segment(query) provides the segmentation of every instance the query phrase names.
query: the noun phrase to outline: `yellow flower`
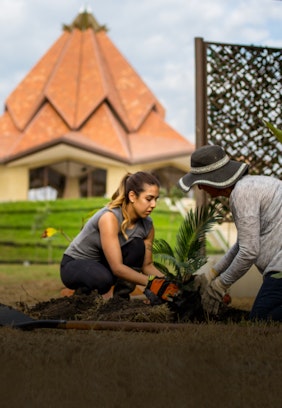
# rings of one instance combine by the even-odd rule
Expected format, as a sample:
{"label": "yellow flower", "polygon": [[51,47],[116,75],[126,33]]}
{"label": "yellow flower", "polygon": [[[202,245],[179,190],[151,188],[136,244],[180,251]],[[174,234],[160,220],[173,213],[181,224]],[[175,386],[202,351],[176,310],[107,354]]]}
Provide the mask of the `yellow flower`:
{"label": "yellow flower", "polygon": [[54,228],[50,227],[48,228],[46,228],[41,236],[41,238],[49,238],[56,234],[57,232],[58,234],[58,230]]}

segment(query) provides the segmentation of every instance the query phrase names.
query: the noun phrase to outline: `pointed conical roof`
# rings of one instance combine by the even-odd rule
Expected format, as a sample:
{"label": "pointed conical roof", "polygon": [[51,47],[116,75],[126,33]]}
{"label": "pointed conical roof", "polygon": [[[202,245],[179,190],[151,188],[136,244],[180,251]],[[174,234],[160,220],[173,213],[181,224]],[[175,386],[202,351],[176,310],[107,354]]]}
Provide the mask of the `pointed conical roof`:
{"label": "pointed conical roof", "polygon": [[58,143],[74,144],[78,147],[114,158],[124,162],[134,164],[160,158],[166,158],[190,154],[194,146],[172,128],[166,124],[164,108],[133,68],[108,37],[106,27],[99,24],[91,13],[83,12],[76,17],[72,24],[63,26],[63,33],[9,96],[6,101],[5,112],[0,118],[0,161],[7,162]]}

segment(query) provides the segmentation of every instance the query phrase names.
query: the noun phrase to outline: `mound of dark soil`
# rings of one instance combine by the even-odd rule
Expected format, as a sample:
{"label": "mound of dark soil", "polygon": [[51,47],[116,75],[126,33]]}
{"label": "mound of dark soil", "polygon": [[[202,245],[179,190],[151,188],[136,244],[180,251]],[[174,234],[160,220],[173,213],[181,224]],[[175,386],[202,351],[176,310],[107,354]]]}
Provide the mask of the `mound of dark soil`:
{"label": "mound of dark soil", "polygon": [[[31,307],[25,305],[21,305],[23,310],[32,317],[38,319],[86,320],[105,321],[153,322],[163,323],[174,322],[205,322],[207,319],[198,303],[196,305],[194,300],[180,305],[170,305],[166,303],[160,305],[152,306],[144,302],[144,299],[132,297],[129,301],[119,297],[114,297],[106,300],[95,292],[93,292],[89,295],[75,295],[38,303]],[[211,319],[221,322],[238,322],[247,319],[248,312],[225,306],[222,310],[219,316],[213,317],[209,316],[209,322]]]}

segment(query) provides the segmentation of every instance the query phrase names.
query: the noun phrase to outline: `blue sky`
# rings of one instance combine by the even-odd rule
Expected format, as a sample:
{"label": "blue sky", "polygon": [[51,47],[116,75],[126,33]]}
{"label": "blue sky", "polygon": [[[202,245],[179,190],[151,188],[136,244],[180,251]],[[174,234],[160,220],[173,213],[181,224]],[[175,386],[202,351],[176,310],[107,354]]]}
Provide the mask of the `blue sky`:
{"label": "blue sky", "polygon": [[107,0],[80,1],[75,0],[0,0],[1,11],[0,20],[0,113],[4,108],[5,99],[62,33],[62,24],[70,24],[81,9],[88,7],[100,24],[104,24],[110,29],[107,34],[165,107],[167,122],[189,140],[194,142],[195,126],[194,91],[194,37],[201,37],[206,41],[282,48],[282,1],[274,0],[200,0]]}

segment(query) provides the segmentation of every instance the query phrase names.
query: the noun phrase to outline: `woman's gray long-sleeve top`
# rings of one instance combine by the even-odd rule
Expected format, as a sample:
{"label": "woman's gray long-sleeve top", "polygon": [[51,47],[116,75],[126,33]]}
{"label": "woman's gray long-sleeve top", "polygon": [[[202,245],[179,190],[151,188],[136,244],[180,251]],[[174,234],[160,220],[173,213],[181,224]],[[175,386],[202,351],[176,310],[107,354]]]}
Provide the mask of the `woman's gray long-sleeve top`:
{"label": "woman's gray long-sleeve top", "polygon": [[254,263],[262,275],[275,271],[282,271],[282,181],[273,177],[263,176],[255,176],[247,175],[237,182],[230,196],[230,207],[237,230],[237,241],[221,260],[213,268],[220,274],[223,284],[227,285],[231,285],[247,272]]}

